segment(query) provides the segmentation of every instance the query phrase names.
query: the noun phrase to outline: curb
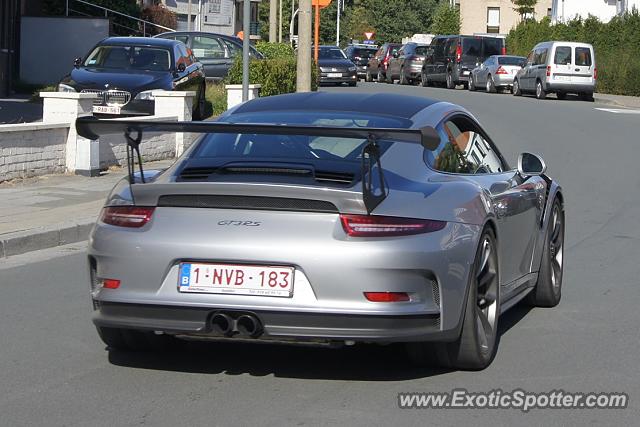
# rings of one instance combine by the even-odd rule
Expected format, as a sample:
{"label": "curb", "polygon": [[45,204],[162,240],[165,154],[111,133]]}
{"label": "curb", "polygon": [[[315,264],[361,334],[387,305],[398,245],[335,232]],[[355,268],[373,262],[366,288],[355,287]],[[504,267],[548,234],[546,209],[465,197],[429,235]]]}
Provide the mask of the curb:
{"label": "curb", "polygon": [[91,230],[95,223],[95,219],[88,219],[79,221],[75,223],[67,223],[44,227],[23,231],[8,233],[0,236],[0,258],[4,258],[29,252],[83,241],[88,239]]}
{"label": "curb", "polygon": [[598,97],[595,93],[594,98],[595,102],[598,103],[615,106],[620,107],[626,107],[624,104],[611,99]]}

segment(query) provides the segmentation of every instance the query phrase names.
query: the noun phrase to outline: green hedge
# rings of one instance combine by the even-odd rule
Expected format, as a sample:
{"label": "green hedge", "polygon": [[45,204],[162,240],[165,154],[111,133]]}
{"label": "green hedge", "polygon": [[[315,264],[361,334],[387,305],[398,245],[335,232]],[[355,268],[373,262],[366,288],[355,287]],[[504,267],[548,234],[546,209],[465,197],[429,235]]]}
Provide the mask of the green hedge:
{"label": "green hedge", "polygon": [[635,10],[622,16],[613,18],[609,23],[602,23],[596,18],[592,16],[584,20],[577,19],[564,24],[551,25],[549,18],[544,18],[541,22],[527,21],[521,23],[508,34],[507,41],[507,47],[511,54],[526,56],[533,46],[539,42],[555,40],[564,41],[574,41],[590,43],[594,46],[598,73],[597,92],[636,96],[640,96],[640,14]]}
{"label": "green hedge", "polygon": [[292,46],[286,43],[277,43],[263,42],[261,41],[256,44],[256,49],[265,56],[265,58],[271,59],[278,58],[291,58],[295,57],[295,52]]}
{"label": "green hedge", "polygon": [[[295,57],[277,57],[272,59],[254,60],[250,60],[249,73],[249,80],[251,84],[261,84],[260,97],[296,92],[297,61]],[[227,84],[242,84],[242,58],[237,58],[230,70],[226,79]],[[317,90],[317,80],[318,76],[317,67],[312,66],[312,90]]]}

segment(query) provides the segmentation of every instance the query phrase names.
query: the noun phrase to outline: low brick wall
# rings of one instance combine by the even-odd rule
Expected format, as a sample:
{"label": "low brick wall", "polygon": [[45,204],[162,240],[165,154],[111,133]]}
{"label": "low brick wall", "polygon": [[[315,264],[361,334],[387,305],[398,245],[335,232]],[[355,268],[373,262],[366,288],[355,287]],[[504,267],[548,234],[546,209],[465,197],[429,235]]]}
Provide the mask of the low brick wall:
{"label": "low brick wall", "polygon": [[69,128],[69,124],[56,124],[27,123],[23,124],[0,125],[0,182],[17,178],[23,178],[41,175],[65,172],[65,163],[66,145]]}

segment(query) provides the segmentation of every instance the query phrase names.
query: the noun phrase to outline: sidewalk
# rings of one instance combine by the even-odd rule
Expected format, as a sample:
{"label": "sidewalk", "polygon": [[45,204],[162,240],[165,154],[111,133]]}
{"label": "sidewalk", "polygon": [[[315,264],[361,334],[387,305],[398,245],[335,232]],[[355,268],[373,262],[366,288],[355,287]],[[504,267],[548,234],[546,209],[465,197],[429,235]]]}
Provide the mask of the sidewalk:
{"label": "sidewalk", "polygon": [[[116,182],[126,175],[126,167],[105,172],[101,177],[86,177],[74,175],[52,175],[0,184],[0,258],[11,256],[32,251],[86,240],[91,229],[109,192]],[[164,161],[145,163],[145,169],[164,169],[173,163],[173,159]]]}
{"label": "sidewalk", "polygon": [[618,106],[618,107],[633,108],[640,108],[640,97],[606,94],[594,93],[595,102],[600,103]]}

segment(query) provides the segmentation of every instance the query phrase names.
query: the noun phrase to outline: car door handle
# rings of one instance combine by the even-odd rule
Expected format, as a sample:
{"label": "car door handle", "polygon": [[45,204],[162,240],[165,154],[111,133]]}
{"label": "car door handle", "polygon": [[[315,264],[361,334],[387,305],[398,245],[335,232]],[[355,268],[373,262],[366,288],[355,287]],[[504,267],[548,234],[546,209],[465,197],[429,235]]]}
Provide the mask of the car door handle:
{"label": "car door handle", "polygon": [[577,68],[573,71],[579,72],[580,70],[581,69]]}

